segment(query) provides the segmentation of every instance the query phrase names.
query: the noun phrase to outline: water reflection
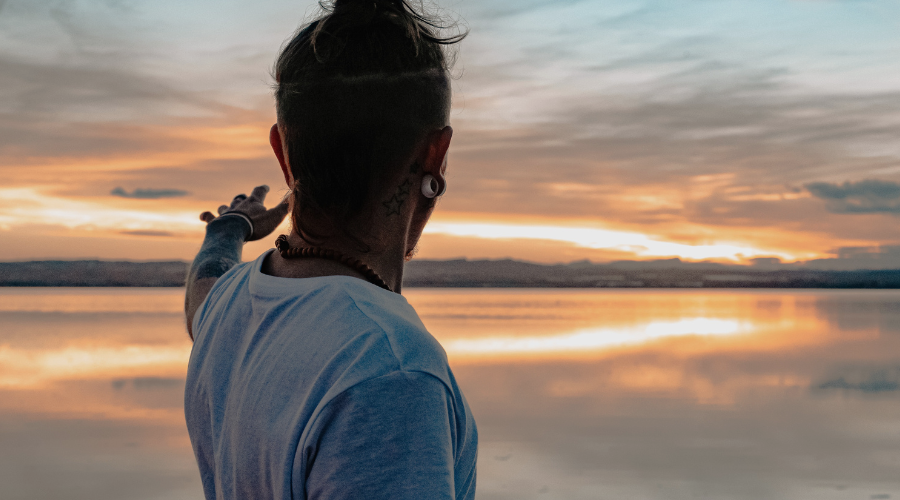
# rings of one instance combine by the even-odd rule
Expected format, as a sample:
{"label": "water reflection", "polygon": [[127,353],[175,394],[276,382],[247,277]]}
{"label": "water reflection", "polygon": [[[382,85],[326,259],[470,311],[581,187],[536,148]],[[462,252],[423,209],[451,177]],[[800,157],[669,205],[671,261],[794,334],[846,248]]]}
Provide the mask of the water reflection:
{"label": "water reflection", "polygon": [[[479,499],[710,498],[900,498],[900,293],[892,291],[408,290],[405,295],[448,351],[454,370],[478,419],[482,440],[479,464]],[[183,376],[190,347],[182,320],[181,289],[0,289],[0,498],[203,498],[181,415]]]}
{"label": "water reflection", "polygon": [[605,348],[631,344],[638,344],[667,337],[688,336],[732,335],[753,330],[748,327],[743,328],[739,321],[710,318],[690,318],[673,321],[652,321],[628,327],[583,329],[560,335],[493,337],[449,340],[443,345],[449,354],[459,356],[488,355],[511,355],[532,354],[540,356],[562,353],[576,353],[582,355]]}

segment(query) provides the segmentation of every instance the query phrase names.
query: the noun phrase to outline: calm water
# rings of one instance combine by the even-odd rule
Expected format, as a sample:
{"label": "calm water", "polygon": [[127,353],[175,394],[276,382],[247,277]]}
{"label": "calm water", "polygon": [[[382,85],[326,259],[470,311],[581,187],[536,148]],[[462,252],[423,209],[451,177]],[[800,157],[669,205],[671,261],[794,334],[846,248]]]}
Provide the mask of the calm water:
{"label": "calm water", "polygon": [[[405,294],[446,350],[479,424],[481,438],[478,499],[900,499],[900,291],[676,291],[416,290]],[[201,499],[202,493],[182,416],[183,375],[191,347],[183,328],[181,289],[0,289],[0,499]]]}

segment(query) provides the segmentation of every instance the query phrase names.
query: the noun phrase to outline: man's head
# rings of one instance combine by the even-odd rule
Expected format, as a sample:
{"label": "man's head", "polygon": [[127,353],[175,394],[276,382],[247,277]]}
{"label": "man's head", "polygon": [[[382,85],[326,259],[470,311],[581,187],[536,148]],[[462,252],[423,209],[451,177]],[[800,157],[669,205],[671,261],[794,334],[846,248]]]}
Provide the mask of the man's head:
{"label": "man's head", "polygon": [[335,233],[349,231],[367,208],[377,204],[417,169],[423,176],[423,153],[440,141],[440,131],[448,125],[450,105],[450,85],[444,45],[458,41],[462,37],[438,38],[434,32],[435,24],[414,11],[405,0],[337,0],[323,16],[302,28],[285,46],[275,65],[278,129],[272,131],[283,144],[283,162],[289,170],[285,175],[294,195],[292,219],[295,228],[302,237],[327,237]]}

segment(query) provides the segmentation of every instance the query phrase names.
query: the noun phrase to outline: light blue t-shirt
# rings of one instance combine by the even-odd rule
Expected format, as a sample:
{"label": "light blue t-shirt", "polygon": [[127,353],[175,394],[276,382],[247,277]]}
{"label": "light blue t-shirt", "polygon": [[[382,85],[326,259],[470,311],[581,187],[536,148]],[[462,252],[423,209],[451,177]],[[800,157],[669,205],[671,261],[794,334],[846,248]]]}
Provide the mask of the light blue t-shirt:
{"label": "light blue t-shirt", "polygon": [[337,276],[298,279],[273,277],[260,272],[265,253],[256,260],[236,266],[218,280],[196,314],[192,325],[195,341],[188,368],[185,396],[186,421],[207,499],[412,500],[474,499],[476,478],[477,434],[474,419],[449,367],[444,349],[428,332],[404,297],[353,277]]}

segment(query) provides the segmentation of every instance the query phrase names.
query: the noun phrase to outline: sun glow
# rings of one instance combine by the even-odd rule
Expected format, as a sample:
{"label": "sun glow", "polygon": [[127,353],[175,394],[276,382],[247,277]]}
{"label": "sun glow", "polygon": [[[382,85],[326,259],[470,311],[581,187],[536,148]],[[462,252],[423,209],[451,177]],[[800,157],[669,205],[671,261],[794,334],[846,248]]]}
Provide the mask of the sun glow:
{"label": "sun glow", "polygon": [[[545,254],[551,254],[546,245],[564,249],[572,259],[585,258],[597,251],[627,259],[677,258],[694,261],[711,260],[744,263],[755,257],[776,257],[786,262],[818,258],[822,255],[742,242],[738,243],[714,239],[702,244],[692,244],[638,231],[603,228],[586,221],[554,220],[543,218],[536,222],[525,219],[499,221],[490,214],[469,214],[463,217],[431,221],[425,228],[425,234],[458,238],[450,246],[459,245],[460,253],[475,258],[481,250],[472,250],[480,244],[499,245],[508,256],[541,260]],[[48,186],[43,189],[30,187],[0,188],[0,230],[8,231],[24,227],[53,227],[78,230],[80,236],[98,236],[137,237],[160,236],[197,239],[201,234],[203,226],[197,216],[198,212],[211,207],[192,199],[164,200],[140,200],[111,198],[70,198],[53,192],[63,186]],[[543,249],[521,245],[528,241],[544,245]],[[450,258],[458,255],[446,255],[441,258]],[[447,252],[447,244],[440,251]]]}
{"label": "sun glow", "polygon": [[13,226],[38,225],[58,225],[71,229],[76,228],[89,230],[110,231],[138,231],[195,232],[202,226],[195,210],[187,211],[182,206],[175,210],[144,210],[111,206],[109,202],[98,202],[66,199],[44,194],[32,188],[8,188],[0,190],[0,198],[3,202],[0,206],[0,229],[10,230]]}
{"label": "sun glow", "polygon": [[489,239],[519,239],[563,242],[586,248],[610,250],[630,253],[640,257],[656,258],[663,257],[678,257],[691,260],[723,259],[733,261],[741,261],[758,256],[777,257],[786,261],[796,261],[799,256],[786,252],[725,243],[694,245],[654,239],[650,236],[641,233],[595,228],[542,225],[450,222],[433,221],[425,229],[425,234],[440,234],[461,237],[469,237]]}

